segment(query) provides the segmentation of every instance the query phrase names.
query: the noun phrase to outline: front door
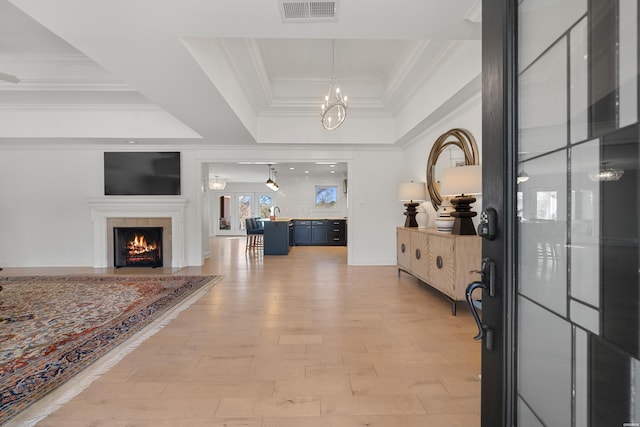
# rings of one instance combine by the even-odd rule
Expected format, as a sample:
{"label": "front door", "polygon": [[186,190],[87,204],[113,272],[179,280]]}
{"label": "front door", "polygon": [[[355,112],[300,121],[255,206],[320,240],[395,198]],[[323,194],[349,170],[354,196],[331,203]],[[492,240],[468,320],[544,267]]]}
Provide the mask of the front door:
{"label": "front door", "polygon": [[640,425],[640,288],[639,253],[640,227],[638,95],[638,0],[484,0],[483,13],[483,207],[496,209],[496,238],[483,240],[483,257],[491,258],[496,266],[494,297],[483,294],[483,322],[486,333],[483,348],[482,426],[565,426],[582,427]]}

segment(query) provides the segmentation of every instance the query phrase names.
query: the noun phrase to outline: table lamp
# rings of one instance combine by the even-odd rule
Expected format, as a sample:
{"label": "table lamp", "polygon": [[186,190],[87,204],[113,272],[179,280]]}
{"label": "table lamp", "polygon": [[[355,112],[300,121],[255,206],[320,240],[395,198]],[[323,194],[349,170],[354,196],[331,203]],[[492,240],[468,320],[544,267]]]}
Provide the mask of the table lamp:
{"label": "table lamp", "polygon": [[417,213],[416,208],[419,204],[419,202],[426,200],[426,187],[424,182],[416,182],[412,181],[410,182],[405,182],[400,184],[398,192],[399,194],[399,200],[405,202],[406,211],[403,213],[406,217],[404,227],[419,227],[415,217]]}
{"label": "table lamp", "polygon": [[478,214],[472,211],[470,205],[476,201],[474,195],[478,195],[482,193],[482,171],[480,165],[465,165],[446,169],[442,171],[440,180],[441,182],[440,192],[442,196],[451,196],[450,202],[456,210],[450,214],[455,218],[453,227],[452,234],[465,235],[475,235],[476,233],[472,218]]}

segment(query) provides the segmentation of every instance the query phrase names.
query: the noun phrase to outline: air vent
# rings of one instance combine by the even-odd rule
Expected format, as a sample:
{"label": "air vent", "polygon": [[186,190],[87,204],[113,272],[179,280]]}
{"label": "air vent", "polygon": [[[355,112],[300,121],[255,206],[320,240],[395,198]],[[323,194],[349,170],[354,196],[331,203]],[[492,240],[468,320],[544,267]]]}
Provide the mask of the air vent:
{"label": "air vent", "polygon": [[338,1],[303,1],[279,0],[279,4],[282,22],[286,23],[297,22],[337,22],[337,13]]}

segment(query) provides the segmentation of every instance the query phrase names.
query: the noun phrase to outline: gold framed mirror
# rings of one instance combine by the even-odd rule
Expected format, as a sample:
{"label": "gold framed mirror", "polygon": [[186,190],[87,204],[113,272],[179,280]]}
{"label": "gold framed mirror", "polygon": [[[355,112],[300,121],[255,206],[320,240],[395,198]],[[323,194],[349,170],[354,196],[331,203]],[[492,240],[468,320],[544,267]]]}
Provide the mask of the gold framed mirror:
{"label": "gold framed mirror", "polygon": [[427,161],[426,174],[426,178],[427,188],[431,202],[436,212],[442,203],[443,199],[439,191],[438,183],[434,176],[435,166],[441,154],[450,146],[455,146],[461,149],[464,155],[465,165],[479,165],[479,159],[478,149],[474,138],[469,131],[459,128],[454,128],[440,135],[435,142],[431,150]]}

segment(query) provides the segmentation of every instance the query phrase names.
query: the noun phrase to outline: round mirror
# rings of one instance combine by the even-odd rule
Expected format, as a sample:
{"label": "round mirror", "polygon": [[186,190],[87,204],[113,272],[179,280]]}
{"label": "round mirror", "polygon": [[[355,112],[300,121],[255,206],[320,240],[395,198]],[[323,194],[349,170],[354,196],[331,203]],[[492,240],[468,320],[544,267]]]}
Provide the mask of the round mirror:
{"label": "round mirror", "polygon": [[453,146],[460,148],[464,155],[465,165],[479,165],[479,160],[478,149],[474,138],[466,129],[455,128],[446,132],[439,137],[434,144],[431,150],[427,161],[426,178],[427,188],[431,202],[436,212],[442,203],[443,199],[438,189],[437,181],[434,176],[435,170],[435,166],[440,156],[448,147]]}

